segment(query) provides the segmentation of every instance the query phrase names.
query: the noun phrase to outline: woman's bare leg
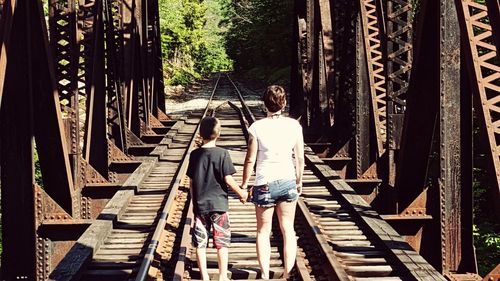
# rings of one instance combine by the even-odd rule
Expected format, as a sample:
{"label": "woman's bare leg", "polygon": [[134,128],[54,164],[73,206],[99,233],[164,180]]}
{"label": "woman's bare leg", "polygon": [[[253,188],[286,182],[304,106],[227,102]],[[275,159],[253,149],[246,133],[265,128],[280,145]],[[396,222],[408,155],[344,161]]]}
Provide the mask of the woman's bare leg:
{"label": "woman's bare leg", "polygon": [[261,279],[269,279],[270,257],[271,250],[270,241],[270,235],[272,228],[272,219],[274,211],[274,208],[268,208],[260,207],[256,206],[257,232],[257,252],[259,264],[261,268]]}
{"label": "woman's bare leg", "polygon": [[295,213],[297,201],[292,202],[281,202],[277,204],[277,213],[284,242],[285,271],[284,278],[288,278],[289,275],[295,263],[297,244],[296,235],[294,229],[294,223]]}

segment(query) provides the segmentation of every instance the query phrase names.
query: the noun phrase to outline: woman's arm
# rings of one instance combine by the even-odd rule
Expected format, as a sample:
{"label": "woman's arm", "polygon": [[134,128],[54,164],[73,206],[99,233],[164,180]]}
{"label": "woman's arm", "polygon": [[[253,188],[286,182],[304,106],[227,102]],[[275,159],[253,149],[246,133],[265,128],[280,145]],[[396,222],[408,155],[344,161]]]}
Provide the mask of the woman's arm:
{"label": "woman's arm", "polygon": [[242,188],[246,189],[250,178],[252,174],[256,159],[258,146],[256,138],[251,134],[249,134],[249,138],[248,142],[246,155],[244,164],[243,175],[242,184]]}
{"label": "woman's arm", "polygon": [[299,195],[302,191],[302,181],[304,169],[305,162],[304,157],[304,144],[303,135],[301,131],[298,138],[298,139],[294,147],[295,162],[296,172],[296,182]]}

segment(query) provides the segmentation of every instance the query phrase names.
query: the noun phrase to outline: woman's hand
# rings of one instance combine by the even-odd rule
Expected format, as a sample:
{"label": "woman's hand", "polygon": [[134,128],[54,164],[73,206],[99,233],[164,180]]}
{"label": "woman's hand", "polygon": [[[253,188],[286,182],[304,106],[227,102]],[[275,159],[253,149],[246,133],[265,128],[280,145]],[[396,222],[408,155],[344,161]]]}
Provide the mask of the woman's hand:
{"label": "woman's hand", "polygon": [[296,183],[296,187],[298,195],[301,195],[302,193],[302,189],[303,185],[302,187],[302,182],[298,183]]}
{"label": "woman's hand", "polygon": [[244,189],[243,189],[239,199],[241,203],[245,204],[247,202],[248,198],[248,194],[246,190]]}

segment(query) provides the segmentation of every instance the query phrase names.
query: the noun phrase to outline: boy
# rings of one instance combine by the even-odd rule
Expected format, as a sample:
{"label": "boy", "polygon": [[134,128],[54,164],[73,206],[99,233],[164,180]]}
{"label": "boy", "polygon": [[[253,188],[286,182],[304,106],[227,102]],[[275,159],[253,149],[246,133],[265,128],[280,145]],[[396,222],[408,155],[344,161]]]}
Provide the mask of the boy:
{"label": "boy", "polygon": [[219,280],[229,280],[227,276],[228,258],[228,248],[231,238],[229,221],[227,213],[228,209],[228,191],[227,186],[231,187],[240,197],[240,201],[245,202],[247,198],[247,192],[241,189],[232,176],[236,171],[233,165],[229,154],[227,150],[215,146],[216,141],[220,134],[221,125],[218,119],[213,117],[206,117],[201,121],[200,128],[200,134],[203,140],[201,147],[191,152],[187,174],[190,178],[190,186],[195,218],[195,223],[193,231],[193,243],[197,250],[197,260],[201,276],[203,280],[209,280],[206,262],[206,250],[210,228],[213,227],[213,242],[214,246],[217,250],[219,273]]}

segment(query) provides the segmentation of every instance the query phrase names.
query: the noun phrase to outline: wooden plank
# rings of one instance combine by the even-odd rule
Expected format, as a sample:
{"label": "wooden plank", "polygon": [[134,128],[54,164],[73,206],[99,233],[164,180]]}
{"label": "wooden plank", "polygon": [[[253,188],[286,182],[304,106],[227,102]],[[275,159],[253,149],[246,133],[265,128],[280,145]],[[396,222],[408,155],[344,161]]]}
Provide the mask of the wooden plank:
{"label": "wooden plank", "polygon": [[66,255],[53,271],[50,276],[50,280],[70,281],[81,276],[84,265],[88,263],[92,257],[93,253],[97,252],[101,245],[112,230],[113,222],[117,220],[124,212],[135,191],[146,176],[153,168],[158,159],[151,158],[144,161],[129,177],[120,189],[107,204],[99,217],[82,235],[77,241],[75,245]]}
{"label": "wooden plank", "polygon": [[[328,180],[329,185],[334,189],[341,199],[345,201],[352,206],[356,206],[355,213],[362,223],[368,227],[368,229],[376,235],[377,239],[386,250],[399,261],[400,265],[404,265],[408,270],[407,274],[418,280],[422,280],[422,278],[430,278],[427,280],[447,280],[440,274],[417,253],[411,248],[401,236],[370,207],[367,202],[354,192],[354,190],[344,181],[331,178],[339,178],[337,173],[326,164],[307,146],[305,152],[306,163],[320,176]],[[339,241],[333,245],[340,251],[353,250],[363,250],[370,246],[363,243],[347,243]],[[363,210],[361,213],[356,210]],[[365,246],[361,248],[358,246]]]}

